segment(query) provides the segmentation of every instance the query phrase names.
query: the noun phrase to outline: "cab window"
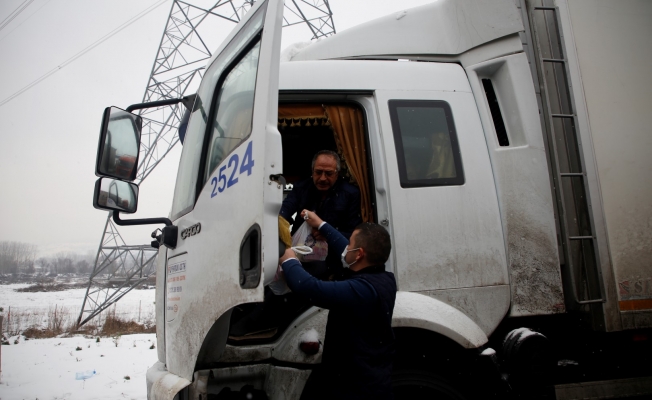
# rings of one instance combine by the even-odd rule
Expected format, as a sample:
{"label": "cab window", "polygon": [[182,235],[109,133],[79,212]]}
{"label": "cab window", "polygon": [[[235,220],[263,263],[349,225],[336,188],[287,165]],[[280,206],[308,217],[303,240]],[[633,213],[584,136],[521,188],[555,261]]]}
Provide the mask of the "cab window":
{"label": "cab window", "polygon": [[445,101],[428,101],[390,100],[389,105],[391,121],[397,156],[401,186],[405,188],[435,186],[460,185],[464,184],[464,178],[459,148],[450,106]]}
{"label": "cab window", "polygon": [[[235,91],[241,88],[246,92],[252,87],[243,83],[252,81],[240,78],[244,71],[246,76],[256,75],[257,66],[253,69],[243,61],[257,59],[261,32],[266,9],[265,3],[229,43],[210,65],[203,76],[189,120],[178,170],[171,214],[173,220],[191,211],[207,177],[206,171],[211,169],[211,164],[218,163],[225,155],[220,153],[233,148],[234,139],[230,143],[226,135],[232,135],[234,124],[229,121],[223,121],[223,114],[230,108],[228,104],[213,108],[214,100],[225,102],[226,98],[237,98]],[[210,135],[210,145],[217,147],[206,150],[205,138]],[[209,161],[202,164],[202,155],[209,153]],[[215,141],[215,137],[220,137],[220,129],[224,132],[221,140]],[[219,111],[213,116],[209,115],[211,109]],[[246,120],[242,116],[235,122]],[[248,94],[244,94],[239,99],[245,99]],[[215,125],[214,120],[220,121],[220,125]],[[230,128],[224,131],[222,124]],[[241,100],[240,105],[247,102]],[[251,109],[247,112],[251,115]],[[208,164],[208,168],[203,165]],[[214,134],[215,129],[218,133]]]}
{"label": "cab window", "polygon": [[219,89],[215,93],[215,109],[213,114],[205,172],[203,182],[205,183],[212,173],[228,154],[250,135],[252,127],[252,123],[256,77],[261,42],[257,42],[237,63],[226,76]]}

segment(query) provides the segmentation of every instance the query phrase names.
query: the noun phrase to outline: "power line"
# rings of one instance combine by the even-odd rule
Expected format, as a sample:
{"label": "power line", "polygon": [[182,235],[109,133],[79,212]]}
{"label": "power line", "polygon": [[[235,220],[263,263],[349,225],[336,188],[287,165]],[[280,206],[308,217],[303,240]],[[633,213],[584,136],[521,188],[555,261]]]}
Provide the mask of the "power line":
{"label": "power line", "polygon": [[26,8],[34,1],[32,0],[26,0],[18,6],[13,12],[0,23],[0,30],[4,29],[11,21],[15,18]]}
{"label": "power line", "polygon": [[93,43],[59,65],[46,73],[29,84],[0,102],[0,107],[1,107],[31,88],[35,86],[55,73],[73,62],[87,53],[91,50],[110,38],[146,15],[153,11],[168,0],[159,0],[124,23]]}
{"label": "power line", "polygon": [[0,41],[2,41],[3,40],[28,20],[52,0],[47,0],[40,6],[22,21],[2,37],[1,36]]}

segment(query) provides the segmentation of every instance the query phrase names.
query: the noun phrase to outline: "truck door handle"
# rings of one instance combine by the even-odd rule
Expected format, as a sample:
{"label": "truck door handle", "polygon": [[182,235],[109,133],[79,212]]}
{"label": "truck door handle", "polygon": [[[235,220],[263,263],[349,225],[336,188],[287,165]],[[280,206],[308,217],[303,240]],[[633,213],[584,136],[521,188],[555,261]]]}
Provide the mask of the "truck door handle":
{"label": "truck door handle", "polygon": [[269,176],[270,181],[269,183],[271,186],[271,182],[277,182],[277,183],[279,186],[279,188],[284,188],[286,185],[287,184],[285,178],[280,174],[273,174]]}

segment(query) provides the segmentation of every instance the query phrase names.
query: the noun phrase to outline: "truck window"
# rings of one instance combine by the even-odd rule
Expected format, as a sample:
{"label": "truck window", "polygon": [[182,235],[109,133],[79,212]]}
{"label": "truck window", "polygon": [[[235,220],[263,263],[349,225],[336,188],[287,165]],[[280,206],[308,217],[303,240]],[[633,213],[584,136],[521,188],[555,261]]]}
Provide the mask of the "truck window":
{"label": "truck window", "polygon": [[[171,219],[176,219],[192,210],[198,195],[206,180],[206,169],[210,169],[211,160],[205,163],[210,167],[200,167],[206,135],[211,134],[209,146],[213,145],[215,124],[208,121],[221,117],[226,110],[221,107],[212,107],[213,100],[222,101],[226,100],[226,96],[236,98],[233,86],[245,81],[238,79],[246,66],[238,67],[246,59],[251,60],[254,54],[257,60],[258,51],[253,49],[258,47],[266,7],[264,4],[231,41],[214,61],[209,66],[199,87],[186,132],[175,188],[171,214]],[[218,155],[219,149],[228,150],[229,143],[217,144],[218,148],[215,152],[211,147],[207,152],[209,157],[213,156],[212,164],[219,164]],[[213,108],[219,111],[214,116],[209,116],[209,111]],[[235,109],[226,105],[227,109]],[[207,130],[208,124],[213,125]],[[244,99],[246,95],[237,99]],[[255,69],[253,75],[255,80]],[[253,73],[250,71],[246,75]],[[246,85],[243,90],[247,89]]]}
{"label": "truck window", "polygon": [[228,154],[250,135],[252,126],[254,95],[260,47],[260,41],[246,53],[246,54],[231,70],[223,81],[220,88],[215,93],[215,110],[213,110],[212,126],[210,130],[210,137],[204,179],[205,183],[212,173]]}
{"label": "truck window", "polygon": [[482,79],[482,82],[488,102],[498,141],[500,146],[509,146],[509,140],[498,100],[491,79]]}
{"label": "truck window", "polygon": [[450,107],[445,101],[397,100],[389,100],[390,115],[397,156],[401,186],[405,188],[432,186],[463,185],[464,181],[461,158]]}

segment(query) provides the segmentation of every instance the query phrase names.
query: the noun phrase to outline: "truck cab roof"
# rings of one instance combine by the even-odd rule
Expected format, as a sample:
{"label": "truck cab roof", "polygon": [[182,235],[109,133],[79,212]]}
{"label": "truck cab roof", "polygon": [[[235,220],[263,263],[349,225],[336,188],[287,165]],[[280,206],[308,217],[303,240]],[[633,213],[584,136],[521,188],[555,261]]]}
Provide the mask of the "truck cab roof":
{"label": "truck cab roof", "polygon": [[441,0],[426,5],[398,12],[357,26],[315,43],[299,51],[292,57],[291,61],[350,58],[387,58],[403,56],[433,55],[448,56],[459,55],[478,46],[519,32],[524,30],[521,18],[514,6],[512,0],[498,0],[490,2],[480,2],[468,0]]}

